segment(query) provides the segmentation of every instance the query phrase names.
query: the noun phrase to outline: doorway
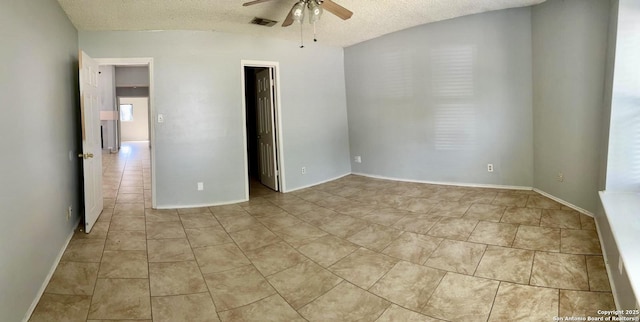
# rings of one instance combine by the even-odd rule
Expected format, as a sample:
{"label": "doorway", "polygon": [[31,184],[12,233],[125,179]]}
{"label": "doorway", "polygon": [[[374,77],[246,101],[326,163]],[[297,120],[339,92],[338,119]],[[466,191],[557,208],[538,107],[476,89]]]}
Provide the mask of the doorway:
{"label": "doorway", "polygon": [[246,167],[248,183],[247,197],[255,196],[274,191],[282,191],[283,173],[281,165],[282,157],[279,110],[279,99],[277,69],[277,63],[243,62],[242,69],[244,97],[246,136]]}
{"label": "doorway", "polygon": [[[141,107],[146,113],[135,113],[142,111],[133,104],[132,114],[133,120],[142,120],[144,124],[136,128],[137,137],[147,139],[128,139],[132,141],[148,141],[148,155],[149,169],[142,172],[151,174],[144,181],[144,194],[150,193],[151,203],[144,206],[146,207],[156,208],[156,193],[155,184],[156,180],[155,153],[154,149],[155,133],[153,123],[153,114],[155,116],[153,70],[153,58],[102,58],[96,60],[101,68],[110,68],[113,72],[112,77],[108,78],[110,83],[105,88],[101,95],[110,97],[110,99],[102,99],[113,106],[113,113],[104,113],[111,115],[113,133],[109,133],[108,138],[113,144],[113,148],[109,153],[118,153],[123,142],[128,140],[122,138],[122,115],[120,107],[123,99],[128,99],[139,98]],[[149,133],[145,137],[144,132]],[[112,146],[110,144],[104,148]]]}

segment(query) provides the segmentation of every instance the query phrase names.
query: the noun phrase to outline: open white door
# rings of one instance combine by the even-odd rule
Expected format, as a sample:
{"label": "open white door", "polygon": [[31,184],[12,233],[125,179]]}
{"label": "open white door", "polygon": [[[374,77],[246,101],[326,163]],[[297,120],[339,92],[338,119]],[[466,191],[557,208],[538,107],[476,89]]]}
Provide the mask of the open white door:
{"label": "open white door", "polygon": [[276,147],[274,125],[275,121],[274,114],[274,95],[273,91],[274,81],[271,68],[265,68],[257,73],[256,77],[257,99],[257,120],[260,181],[266,186],[278,192],[278,173],[276,155]]}
{"label": "open white door", "polygon": [[98,74],[98,63],[81,50],[79,56],[79,81],[81,100],[80,104],[81,110],[82,152],[78,156],[83,159],[84,212],[85,232],[89,233],[94,224],[103,210],[102,181],[102,157],[100,132],[99,101]]}

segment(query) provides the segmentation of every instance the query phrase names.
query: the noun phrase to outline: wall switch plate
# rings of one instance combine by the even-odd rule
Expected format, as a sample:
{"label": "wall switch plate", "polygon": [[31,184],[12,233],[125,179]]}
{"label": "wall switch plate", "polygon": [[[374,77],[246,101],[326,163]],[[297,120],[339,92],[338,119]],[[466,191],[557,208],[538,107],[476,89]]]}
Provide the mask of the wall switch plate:
{"label": "wall switch plate", "polygon": [[355,156],[354,158],[354,162],[356,163],[360,163],[362,162],[361,157],[362,156]]}
{"label": "wall switch plate", "polygon": [[304,174],[306,174],[306,167],[302,167],[301,169],[301,173]]}
{"label": "wall switch plate", "polygon": [[203,182],[198,182],[197,185],[197,189],[198,191],[202,191],[204,190],[204,186]]}
{"label": "wall switch plate", "polygon": [[163,123],[164,121],[164,116],[163,114],[159,114],[157,115],[158,121],[158,123]]}
{"label": "wall switch plate", "polygon": [[487,163],[487,171],[490,172],[494,172],[494,168],[493,164],[489,163],[488,165]]}
{"label": "wall switch plate", "polygon": [[69,220],[72,216],[72,212],[73,210],[72,206],[69,206],[67,211],[66,220],[69,221]]}

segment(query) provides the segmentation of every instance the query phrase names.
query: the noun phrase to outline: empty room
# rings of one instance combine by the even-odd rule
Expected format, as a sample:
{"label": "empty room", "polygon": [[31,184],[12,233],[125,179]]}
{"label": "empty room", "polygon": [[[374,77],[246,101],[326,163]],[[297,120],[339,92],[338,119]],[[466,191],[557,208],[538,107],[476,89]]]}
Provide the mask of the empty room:
{"label": "empty room", "polygon": [[5,115],[0,122],[0,200],[4,222],[0,233],[0,321],[640,321],[640,157],[640,3],[636,0],[435,0],[431,1],[297,0],[216,1],[0,0],[1,37],[0,100]]}

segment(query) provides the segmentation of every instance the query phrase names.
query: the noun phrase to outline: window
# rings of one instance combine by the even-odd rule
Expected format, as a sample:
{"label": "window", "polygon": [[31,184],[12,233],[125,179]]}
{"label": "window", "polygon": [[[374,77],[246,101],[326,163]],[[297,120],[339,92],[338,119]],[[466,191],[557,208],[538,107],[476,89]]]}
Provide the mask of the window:
{"label": "window", "polygon": [[474,150],[476,146],[477,129],[476,104],[478,100],[475,95],[476,78],[474,74],[476,63],[476,48],[471,46],[456,46],[446,47],[431,49],[431,76],[432,86],[431,91],[438,100],[435,104],[435,150],[454,150],[465,151]]}
{"label": "window", "polygon": [[120,120],[123,122],[132,122],[133,120],[133,105],[131,104],[121,104],[120,107]]}
{"label": "window", "polygon": [[606,182],[606,190],[629,191],[640,192],[640,82],[638,53],[640,52],[640,13],[637,9],[637,0],[620,1],[618,15],[617,36],[616,40],[611,105],[611,111]]}

